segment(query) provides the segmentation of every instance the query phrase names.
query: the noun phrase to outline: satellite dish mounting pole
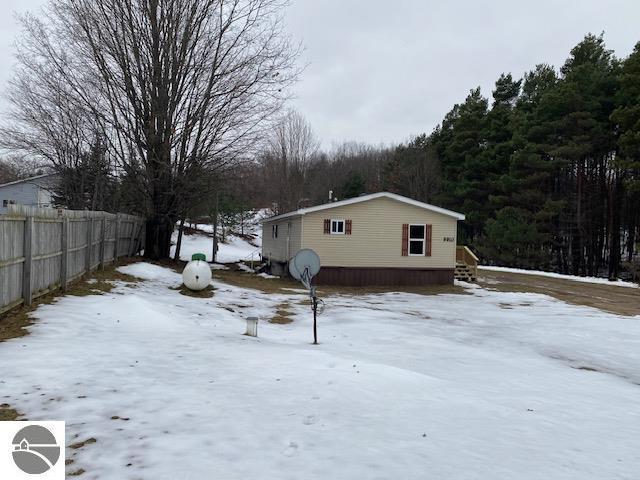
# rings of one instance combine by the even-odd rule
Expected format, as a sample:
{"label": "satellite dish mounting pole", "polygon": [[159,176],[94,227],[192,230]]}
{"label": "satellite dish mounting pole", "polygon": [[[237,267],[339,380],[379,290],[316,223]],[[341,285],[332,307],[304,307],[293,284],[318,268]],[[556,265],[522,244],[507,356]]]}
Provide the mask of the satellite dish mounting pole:
{"label": "satellite dish mounting pole", "polygon": [[301,276],[303,285],[305,285],[309,291],[310,298],[311,298],[313,314],[313,330],[314,340],[313,344],[316,345],[318,344],[317,337],[317,313],[318,301],[316,293],[316,288],[311,284],[312,280],[312,277],[307,266]]}
{"label": "satellite dish mounting pole", "polygon": [[300,281],[309,292],[313,314],[313,325],[314,345],[318,345],[317,332],[317,316],[319,303],[323,302],[318,299],[315,286],[312,285],[312,278],[320,272],[321,265],[319,256],[312,249],[301,249],[289,262],[289,271],[292,277]]}
{"label": "satellite dish mounting pole", "polygon": [[313,344],[316,345],[318,344],[317,335],[317,314],[318,300],[316,295],[316,291],[315,287],[312,287],[311,290],[312,301],[313,315],[313,330],[314,340]]}

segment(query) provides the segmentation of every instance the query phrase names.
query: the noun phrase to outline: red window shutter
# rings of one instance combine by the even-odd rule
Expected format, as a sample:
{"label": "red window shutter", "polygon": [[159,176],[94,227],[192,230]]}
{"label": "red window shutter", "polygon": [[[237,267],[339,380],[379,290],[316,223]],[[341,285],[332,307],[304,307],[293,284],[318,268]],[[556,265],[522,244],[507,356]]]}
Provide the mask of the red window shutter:
{"label": "red window shutter", "polygon": [[330,219],[324,219],[324,234],[330,234],[330,227],[331,227],[330,223]]}
{"label": "red window shutter", "polygon": [[408,243],[409,225],[407,224],[403,224],[402,227],[402,242],[401,251],[402,256],[408,256]]}
{"label": "red window shutter", "polygon": [[426,226],[425,224],[425,256],[431,256],[432,254],[432,225],[427,224]]}
{"label": "red window shutter", "polygon": [[347,235],[351,235],[352,233],[352,220],[349,219],[345,221],[345,234]]}

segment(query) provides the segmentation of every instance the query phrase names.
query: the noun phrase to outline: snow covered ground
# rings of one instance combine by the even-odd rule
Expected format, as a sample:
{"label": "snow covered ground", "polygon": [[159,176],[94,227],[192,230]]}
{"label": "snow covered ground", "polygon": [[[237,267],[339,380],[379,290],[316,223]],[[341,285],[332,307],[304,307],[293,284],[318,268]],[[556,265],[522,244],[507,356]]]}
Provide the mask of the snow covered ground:
{"label": "snow covered ground", "polygon": [[[259,258],[260,248],[251,244],[245,240],[237,236],[229,235],[227,238],[227,243],[219,243],[219,249],[216,260],[219,263],[233,263],[245,260],[250,260],[253,253],[255,261]],[[211,261],[212,255],[212,237],[199,234],[183,235],[180,256],[181,260],[189,261],[194,253],[203,253],[207,256],[207,261]],[[177,240],[177,233],[174,233],[173,242],[174,244],[171,249],[171,257],[175,252],[175,243]]]}
{"label": "snow covered ground", "polygon": [[487,266],[479,265],[477,269],[482,270],[501,272],[524,274],[542,276],[586,283],[604,284],[608,285],[635,288],[639,288],[639,285],[635,283],[620,280],[614,281],[609,281],[608,279],[599,277],[585,277],[561,274],[551,272],[521,269],[515,268],[505,267]]}
{"label": "snow covered ground", "polygon": [[[640,468],[640,317],[622,317],[564,303],[539,294],[493,292],[466,284],[467,294],[428,296],[404,293],[330,296],[319,322],[320,346],[311,345],[311,318],[302,293],[268,294],[215,282],[216,292],[210,300],[187,297],[172,289],[180,284],[180,275],[165,268],[139,262],[120,270],[147,280],[135,286],[119,285],[113,292],[101,296],[66,297],[37,309],[30,335],[0,344],[0,400],[27,414],[29,419],[66,420],[69,443],[94,437],[98,442],[66,453],[75,461],[67,470],[85,469],[83,479],[119,480],[128,479],[403,479],[570,480],[637,479]],[[260,323],[259,338],[243,337],[246,316],[271,317],[281,303],[288,303],[295,322],[285,325]]]}
{"label": "snow covered ground", "polygon": [[[259,259],[261,240],[261,219],[267,215],[266,210],[257,210],[252,218],[248,221],[245,229],[246,233],[256,235],[255,240],[251,243],[242,238],[232,234],[228,234],[226,243],[219,242],[219,249],[216,260],[219,263],[234,263],[245,260],[251,260],[252,255],[255,260]],[[194,253],[204,253],[210,262],[212,257],[213,239],[209,235],[196,233],[191,235],[183,235],[180,253],[180,259],[188,261]],[[204,224],[198,224],[194,227],[209,234],[213,233],[213,226]],[[171,257],[175,252],[175,245],[177,241],[177,231],[174,231],[172,239]]]}

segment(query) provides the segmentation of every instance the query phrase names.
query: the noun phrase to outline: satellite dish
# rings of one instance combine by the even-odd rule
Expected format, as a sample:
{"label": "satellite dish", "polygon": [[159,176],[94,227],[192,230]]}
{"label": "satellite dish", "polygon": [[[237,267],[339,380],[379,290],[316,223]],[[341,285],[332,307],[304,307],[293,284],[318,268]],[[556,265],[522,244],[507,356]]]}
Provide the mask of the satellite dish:
{"label": "satellite dish", "polygon": [[299,281],[301,280],[301,276],[295,266],[294,260],[293,258],[289,261],[288,268],[289,266],[289,271],[292,277],[297,280]]}
{"label": "satellite dish", "polygon": [[320,270],[320,258],[312,249],[301,249],[289,262],[289,271],[294,278],[302,282],[302,283],[307,289],[312,290],[311,283],[312,279]]}
{"label": "satellite dish", "polygon": [[313,321],[313,328],[314,340],[313,344],[318,344],[317,337],[317,330],[316,319],[318,311],[318,307],[319,301],[322,305],[322,301],[317,298],[316,293],[316,288],[311,285],[313,277],[319,273],[321,266],[320,259],[316,252],[310,249],[301,249],[289,262],[289,271],[294,278],[300,281],[309,291],[312,302],[312,307],[314,316]]}
{"label": "satellite dish", "polygon": [[294,256],[293,261],[294,267],[300,275],[301,278],[308,275],[309,279],[313,277],[319,273],[321,266],[320,259],[316,252],[310,249],[302,249]]}

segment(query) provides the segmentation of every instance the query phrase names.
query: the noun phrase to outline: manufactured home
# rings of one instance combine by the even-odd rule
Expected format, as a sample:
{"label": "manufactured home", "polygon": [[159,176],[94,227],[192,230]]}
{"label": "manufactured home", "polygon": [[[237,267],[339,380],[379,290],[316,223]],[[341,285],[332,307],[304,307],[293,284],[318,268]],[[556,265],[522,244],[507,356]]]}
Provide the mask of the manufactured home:
{"label": "manufactured home", "polygon": [[274,275],[287,275],[287,263],[300,249],[307,248],[315,250],[321,258],[322,268],[315,280],[317,284],[350,285],[412,285],[449,284],[453,282],[456,268],[457,222],[465,219],[462,214],[392,193],[381,192],[294,211],[269,218],[263,221],[262,257]]}

